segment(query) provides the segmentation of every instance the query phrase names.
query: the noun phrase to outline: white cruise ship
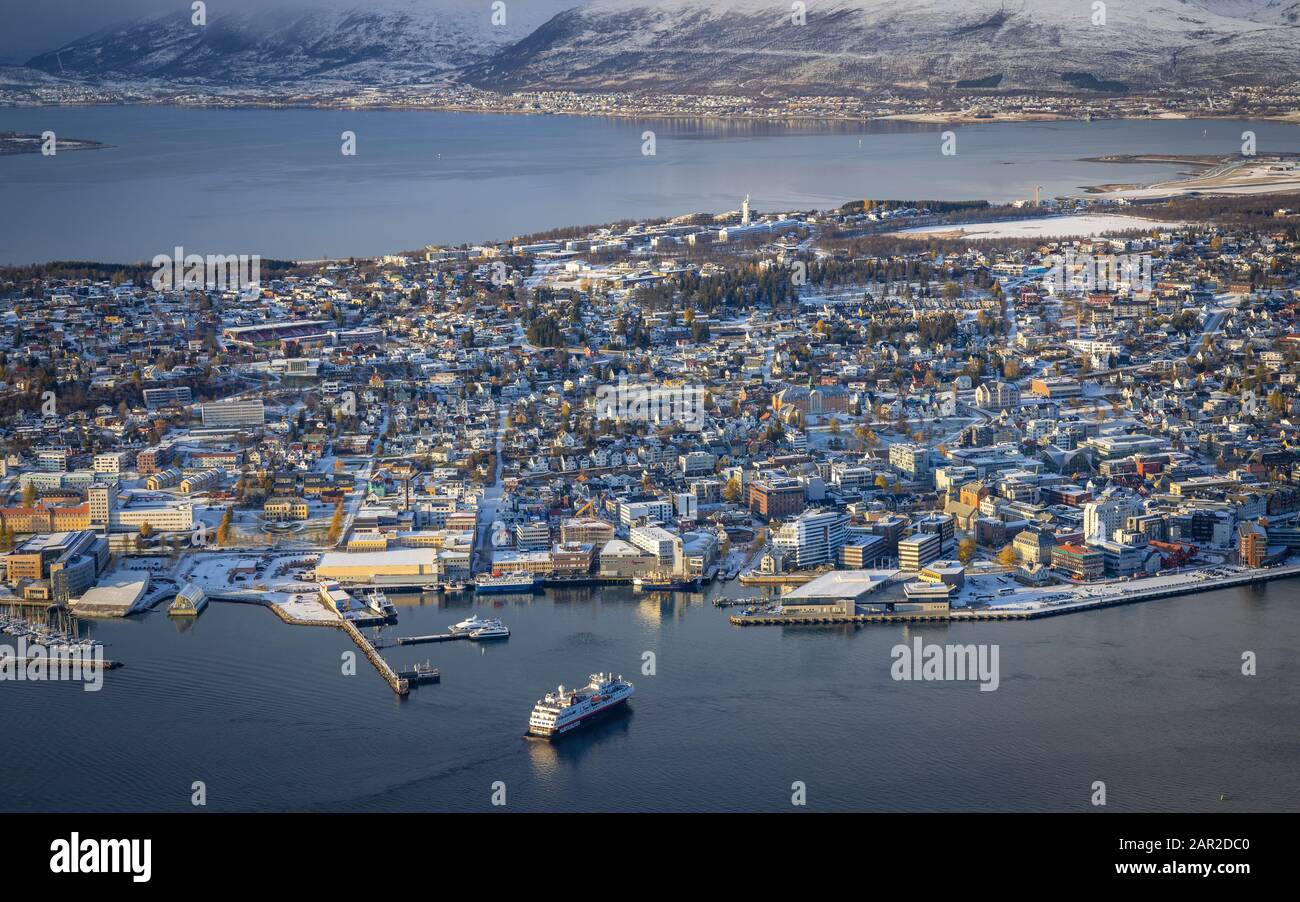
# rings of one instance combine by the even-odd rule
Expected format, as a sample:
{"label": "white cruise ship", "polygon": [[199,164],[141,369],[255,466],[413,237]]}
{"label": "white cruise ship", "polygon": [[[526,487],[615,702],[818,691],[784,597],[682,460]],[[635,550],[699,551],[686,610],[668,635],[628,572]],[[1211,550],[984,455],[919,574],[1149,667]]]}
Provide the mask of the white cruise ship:
{"label": "white cruise ship", "polygon": [[561,686],[537,702],[530,716],[527,735],[545,738],[554,738],[581,726],[589,720],[623,705],[635,691],[632,683],[612,674],[601,673],[591,675],[589,684],[581,689],[567,690]]}

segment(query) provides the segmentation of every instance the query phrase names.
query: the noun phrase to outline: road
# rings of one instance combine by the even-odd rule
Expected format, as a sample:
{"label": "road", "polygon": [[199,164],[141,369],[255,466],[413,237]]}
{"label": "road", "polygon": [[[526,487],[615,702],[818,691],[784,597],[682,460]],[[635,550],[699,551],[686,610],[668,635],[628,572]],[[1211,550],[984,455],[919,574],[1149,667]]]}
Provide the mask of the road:
{"label": "road", "polygon": [[498,517],[503,493],[503,452],[506,423],[509,413],[509,406],[503,404],[499,414],[495,445],[495,468],[493,483],[485,489],[480,505],[478,516],[478,528],[475,541],[475,546],[471,561],[471,571],[476,574],[489,568],[482,559],[490,548],[490,534],[492,525]]}

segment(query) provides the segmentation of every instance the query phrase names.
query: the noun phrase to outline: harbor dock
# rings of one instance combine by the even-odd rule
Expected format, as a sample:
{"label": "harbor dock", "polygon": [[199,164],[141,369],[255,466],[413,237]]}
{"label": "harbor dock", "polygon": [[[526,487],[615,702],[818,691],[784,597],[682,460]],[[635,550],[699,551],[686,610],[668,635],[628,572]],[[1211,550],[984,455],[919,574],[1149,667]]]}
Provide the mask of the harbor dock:
{"label": "harbor dock", "polygon": [[949,622],[1023,621],[1120,606],[1173,597],[1261,583],[1300,576],[1300,564],[1254,571],[1237,576],[1223,577],[1211,580],[1181,581],[1138,590],[1082,599],[1078,601],[1031,608],[1002,608],[940,612],[877,613],[865,614],[775,614],[731,615],[728,620],[736,626]]}
{"label": "harbor dock", "polygon": [[822,576],[828,571],[823,570],[804,573],[767,574],[751,572],[743,573],[737,578],[740,584],[746,586],[765,586],[802,585]]}
{"label": "harbor dock", "polygon": [[416,636],[404,637],[400,637],[395,640],[395,644],[399,646],[435,643],[460,640],[467,640],[471,638],[468,633],[444,633]]}

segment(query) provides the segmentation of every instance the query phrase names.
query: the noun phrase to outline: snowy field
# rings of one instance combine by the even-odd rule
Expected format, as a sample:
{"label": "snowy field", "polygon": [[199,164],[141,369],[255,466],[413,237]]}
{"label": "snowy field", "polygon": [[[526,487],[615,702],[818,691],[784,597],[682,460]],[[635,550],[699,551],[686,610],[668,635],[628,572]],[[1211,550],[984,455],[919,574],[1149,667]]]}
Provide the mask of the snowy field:
{"label": "snowy field", "polygon": [[1102,214],[1081,214],[1075,215],[1037,218],[1014,221],[926,227],[907,230],[897,233],[906,236],[939,235],[966,239],[1092,237],[1126,231],[1177,228],[1181,223],[1163,222],[1134,216]]}

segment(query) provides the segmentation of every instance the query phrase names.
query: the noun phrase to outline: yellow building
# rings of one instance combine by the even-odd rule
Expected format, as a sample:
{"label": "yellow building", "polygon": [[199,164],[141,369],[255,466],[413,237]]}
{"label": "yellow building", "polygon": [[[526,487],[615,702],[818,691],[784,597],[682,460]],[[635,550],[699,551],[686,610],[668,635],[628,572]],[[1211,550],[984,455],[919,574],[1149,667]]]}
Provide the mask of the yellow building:
{"label": "yellow building", "polygon": [[347,544],[348,553],[369,552],[381,552],[389,549],[389,538],[384,534],[377,532],[357,532],[352,535]]}
{"label": "yellow building", "polygon": [[288,498],[274,498],[268,500],[264,505],[264,515],[267,519],[282,520],[307,520],[310,515],[310,509],[308,504],[304,499]]}
{"label": "yellow building", "polygon": [[439,575],[439,551],[435,549],[407,549],[356,553],[344,552],[330,552],[323,554],[316,567],[315,574],[317,580],[335,580],[341,583],[370,583],[400,585],[411,585],[423,582],[436,582]]}

